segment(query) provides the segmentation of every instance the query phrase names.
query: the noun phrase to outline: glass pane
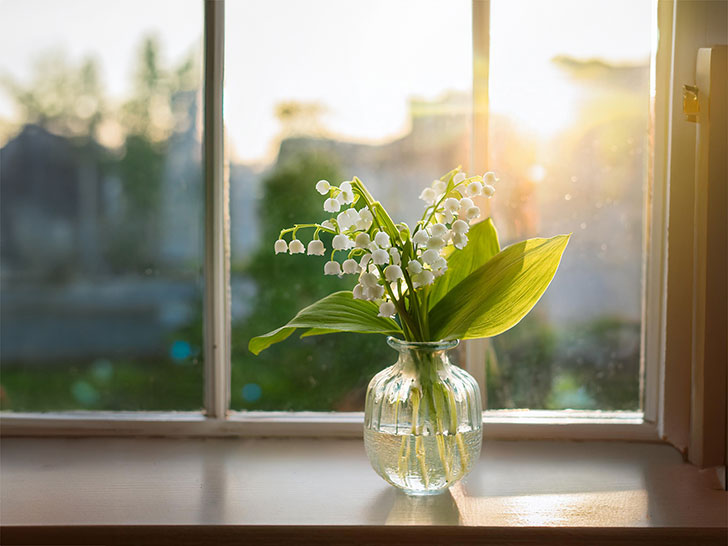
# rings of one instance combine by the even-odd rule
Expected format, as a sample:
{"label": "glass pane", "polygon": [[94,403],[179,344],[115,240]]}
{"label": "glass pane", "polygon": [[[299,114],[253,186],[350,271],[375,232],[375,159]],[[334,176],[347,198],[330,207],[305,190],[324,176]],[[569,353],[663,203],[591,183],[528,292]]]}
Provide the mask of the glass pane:
{"label": "glass pane", "polygon": [[639,377],[643,203],[647,168],[651,0],[553,0],[546,2],[518,0],[492,2],[490,65],[490,164],[502,178],[491,208],[503,245],[524,238],[574,232],[555,279],[534,311],[516,327],[491,341],[492,350],[487,361],[488,408],[540,408],[639,409]]}
{"label": "glass pane", "polygon": [[201,316],[202,209],[200,118],[202,8],[199,0],[100,2],[89,0],[1,2],[0,8],[0,90],[0,164],[2,236],[0,361],[2,369],[0,403],[3,410],[44,411],[76,409],[125,410],[197,409],[202,405]]}
{"label": "glass pane", "polygon": [[297,334],[255,357],[246,349],[250,338],[285,324],[300,308],[336,290],[354,288],[352,278],[323,277],[324,258],[273,254],[273,244],[280,230],[297,222],[321,221],[326,217],[314,185],[322,177],[336,183],[357,176],[363,179],[396,219],[411,222],[422,212],[417,198],[423,186],[456,166],[469,164],[472,63],[470,0],[448,2],[420,1],[275,0],[268,2],[228,2],[226,9],[226,119],[230,154],[233,342],[232,363],[232,407],[236,409],[362,411],[366,386],[373,373],[395,362],[397,353],[386,347],[384,337],[336,334],[298,339]]}

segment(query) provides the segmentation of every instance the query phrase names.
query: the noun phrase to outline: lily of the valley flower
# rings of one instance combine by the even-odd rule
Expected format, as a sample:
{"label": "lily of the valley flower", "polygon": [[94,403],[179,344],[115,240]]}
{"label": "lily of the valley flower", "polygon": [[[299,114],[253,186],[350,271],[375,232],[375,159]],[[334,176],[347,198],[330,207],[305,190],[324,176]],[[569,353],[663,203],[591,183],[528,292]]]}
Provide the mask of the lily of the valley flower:
{"label": "lily of the valley flower", "polygon": [[324,266],[324,275],[340,275],[341,271],[340,264],[336,261],[331,261],[327,262]]}
{"label": "lily of the valley flower", "polygon": [[315,240],[310,241],[307,248],[307,255],[316,255],[320,256],[325,254],[325,248],[323,242],[317,239],[313,239]]}
{"label": "lily of the valley flower", "polygon": [[300,240],[296,239],[293,239],[289,245],[289,250],[290,254],[295,254],[302,253],[306,252],[303,244]]}
{"label": "lily of the valley flower", "polygon": [[330,185],[328,181],[324,180],[321,180],[317,182],[316,186],[316,190],[322,195],[324,195],[328,193],[330,189]]}
{"label": "lily of the valley flower", "polygon": [[388,266],[384,270],[384,276],[386,280],[390,282],[394,282],[403,277],[403,273],[401,267],[393,264]]}
{"label": "lily of the valley flower", "polygon": [[379,307],[379,312],[378,316],[383,317],[393,317],[396,311],[395,305],[390,301],[384,301]]}
{"label": "lily of the valley flower", "polygon": [[372,254],[372,258],[375,265],[383,265],[389,262],[390,257],[386,250],[382,249],[376,249]]}
{"label": "lily of the valley flower", "polygon": [[347,236],[342,234],[339,234],[333,237],[332,244],[333,250],[348,250],[353,243]]}
{"label": "lily of the valley flower", "polygon": [[283,253],[287,252],[288,248],[287,242],[283,239],[279,239],[275,242],[274,246],[274,250],[276,254]]}
{"label": "lily of the valley flower", "polygon": [[354,274],[358,273],[359,269],[359,264],[353,259],[346,259],[342,265],[342,269],[344,274]]}
{"label": "lily of the valley flower", "polygon": [[337,199],[333,198],[327,198],[324,203],[324,210],[327,212],[334,213],[339,211],[341,207],[341,203]]}

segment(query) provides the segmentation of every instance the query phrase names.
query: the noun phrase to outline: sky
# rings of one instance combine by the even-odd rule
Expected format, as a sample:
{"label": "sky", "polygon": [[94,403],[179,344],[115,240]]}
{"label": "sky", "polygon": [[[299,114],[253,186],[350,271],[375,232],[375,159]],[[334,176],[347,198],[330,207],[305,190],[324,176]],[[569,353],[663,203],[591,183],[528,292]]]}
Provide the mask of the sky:
{"label": "sky", "polygon": [[[463,0],[267,0],[228,0],[226,11],[225,113],[232,158],[252,162],[268,158],[280,126],[274,114],[276,103],[291,100],[317,102],[326,107],[322,123],[332,133],[349,140],[377,142],[395,138],[408,129],[408,98],[436,99],[448,90],[470,91],[472,75],[471,1]],[[549,62],[555,55],[566,54],[583,59],[597,58],[618,63],[642,63],[649,58],[651,0],[493,0],[491,16],[491,111],[507,114],[525,126],[547,135],[567,124],[573,107],[573,90]],[[34,60],[48,51],[63,52],[74,62],[91,55],[99,59],[108,94],[120,103],[126,97],[141,38],[155,33],[163,44],[164,59],[177,63],[192,50],[201,50],[202,4],[199,0],[0,0],[0,72],[27,82]],[[0,91],[0,118],[16,118],[11,102]]]}

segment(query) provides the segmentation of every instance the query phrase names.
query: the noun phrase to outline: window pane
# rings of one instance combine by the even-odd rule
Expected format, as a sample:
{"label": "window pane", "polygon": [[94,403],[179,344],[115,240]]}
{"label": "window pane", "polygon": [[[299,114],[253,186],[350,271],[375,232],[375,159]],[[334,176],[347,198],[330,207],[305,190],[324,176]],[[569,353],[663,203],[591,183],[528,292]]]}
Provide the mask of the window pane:
{"label": "window pane", "polygon": [[487,361],[488,403],[489,408],[566,408],[639,409],[639,374],[643,200],[646,176],[651,12],[652,1],[552,0],[545,2],[516,0],[492,3],[490,65],[490,163],[502,180],[491,208],[503,245],[524,238],[574,232],[555,279],[534,311],[515,328],[491,341],[492,350]]}
{"label": "window pane", "polygon": [[324,257],[273,255],[273,244],[282,228],[297,222],[321,221],[326,218],[314,186],[321,177],[336,183],[359,175],[396,219],[413,223],[422,210],[417,197],[424,186],[459,164],[469,165],[472,60],[470,0],[459,0],[446,5],[438,1],[401,1],[275,0],[268,2],[229,2],[227,6],[225,111],[230,154],[233,341],[232,407],[236,409],[353,411],[363,409],[365,388],[373,373],[395,362],[397,354],[386,346],[384,337],[336,334],[298,339],[297,334],[255,357],[246,350],[250,338],[285,324],[300,308],[336,290],[353,288],[353,278],[323,277]]}
{"label": "window pane", "polygon": [[128,410],[145,409],[197,409],[202,401],[201,320],[202,188],[199,119],[201,67],[202,6],[197,0],[107,2],[30,0],[0,3],[0,49],[6,53],[0,59],[0,163],[2,240],[0,361],[2,368],[0,403],[3,409],[18,411],[82,409]]}

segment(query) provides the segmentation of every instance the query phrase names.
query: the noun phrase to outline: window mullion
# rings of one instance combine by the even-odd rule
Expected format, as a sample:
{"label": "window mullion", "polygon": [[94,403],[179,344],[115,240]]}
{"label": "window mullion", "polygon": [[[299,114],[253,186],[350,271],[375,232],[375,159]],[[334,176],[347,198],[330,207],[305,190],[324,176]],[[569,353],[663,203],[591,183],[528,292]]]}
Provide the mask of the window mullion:
{"label": "window mullion", "polygon": [[[488,125],[489,95],[490,10],[490,0],[472,0],[472,42],[473,70],[472,105],[473,109],[471,145],[470,172],[475,173],[482,173],[488,171],[488,143],[489,129]],[[465,369],[472,374],[479,384],[483,409],[487,409],[487,392],[485,364],[489,341],[485,339],[467,341],[465,347]]]}
{"label": "window mullion", "polygon": [[229,250],[229,189],[224,166],[223,93],[224,43],[224,0],[204,0],[205,31],[204,72],[204,129],[203,142],[205,185],[205,251],[204,274],[205,281],[204,300],[205,409],[208,417],[221,419],[225,417],[229,408],[230,394],[230,299]]}

